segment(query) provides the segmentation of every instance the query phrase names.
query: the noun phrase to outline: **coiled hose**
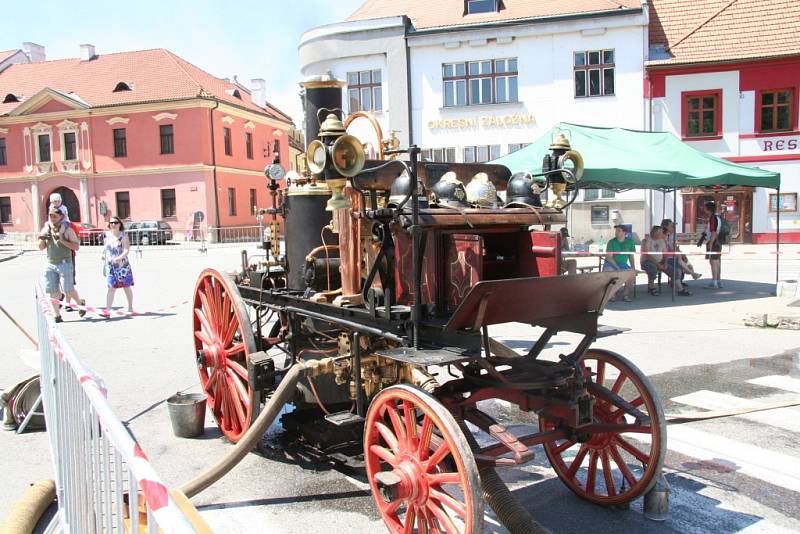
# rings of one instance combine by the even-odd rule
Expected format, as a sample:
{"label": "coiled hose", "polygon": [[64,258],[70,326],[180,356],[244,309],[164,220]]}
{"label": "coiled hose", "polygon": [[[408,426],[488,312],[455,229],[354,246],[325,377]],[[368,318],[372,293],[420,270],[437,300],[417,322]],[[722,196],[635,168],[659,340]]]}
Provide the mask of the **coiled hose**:
{"label": "coiled hose", "polygon": [[[479,472],[484,500],[493,510],[502,524],[513,534],[549,534],[549,531],[535,520],[528,511],[511,492],[492,466],[479,464]],[[464,421],[459,419],[458,424],[471,448],[475,451],[479,449],[477,442]]]}

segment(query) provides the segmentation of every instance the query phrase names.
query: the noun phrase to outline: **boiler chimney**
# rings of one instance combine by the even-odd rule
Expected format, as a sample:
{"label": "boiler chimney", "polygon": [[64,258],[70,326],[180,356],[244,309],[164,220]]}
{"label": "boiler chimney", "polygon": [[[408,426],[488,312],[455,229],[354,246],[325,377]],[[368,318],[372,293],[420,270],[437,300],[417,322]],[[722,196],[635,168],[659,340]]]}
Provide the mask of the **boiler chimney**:
{"label": "boiler chimney", "polygon": [[90,61],[96,57],[95,46],[91,44],[80,44],[80,61]]}
{"label": "boiler chimney", "polygon": [[251,98],[254,103],[262,108],[266,108],[266,84],[265,79],[251,79]]}
{"label": "boiler chimney", "polygon": [[41,62],[46,61],[45,47],[41,45],[31,42],[22,43],[24,53],[28,58],[30,62]]}

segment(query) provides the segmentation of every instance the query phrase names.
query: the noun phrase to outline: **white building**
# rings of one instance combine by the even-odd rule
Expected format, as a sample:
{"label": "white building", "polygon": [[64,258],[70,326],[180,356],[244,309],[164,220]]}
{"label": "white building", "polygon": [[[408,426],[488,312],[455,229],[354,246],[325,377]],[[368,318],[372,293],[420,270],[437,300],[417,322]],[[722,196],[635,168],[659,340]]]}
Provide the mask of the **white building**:
{"label": "white building", "polygon": [[[648,98],[645,71],[654,27],[661,28],[662,20],[652,21],[650,5],[633,0],[620,0],[617,8],[602,0],[567,0],[555,3],[526,0],[442,0],[438,2],[368,0],[345,22],[316,28],[304,34],[299,45],[302,75],[329,74],[346,82],[345,111],[364,109],[375,113],[385,134],[395,129],[403,144],[416,144],[424,150],[423,156],[436,161],[487,161],[510,152],[540,137],[558,122],[640,129],[670,129],[677,108],[669,102],[656,102]],[[631,224],[636,237],[643,237],[650,226],[659,223],[664,216],[672,218],[672,198],[641,190],[622,192],[591,190],[583,193],[571,209],[570,232],[577,241],[610,239],[614,223]],[[366,121],[354,124],[356,136],[377,142]],[[732,128],[740,122],[734,118],[724,121]],[[663,4],[678,5],[674,0],[657,0]],[[721,155],[740,155],[722,150]]]}

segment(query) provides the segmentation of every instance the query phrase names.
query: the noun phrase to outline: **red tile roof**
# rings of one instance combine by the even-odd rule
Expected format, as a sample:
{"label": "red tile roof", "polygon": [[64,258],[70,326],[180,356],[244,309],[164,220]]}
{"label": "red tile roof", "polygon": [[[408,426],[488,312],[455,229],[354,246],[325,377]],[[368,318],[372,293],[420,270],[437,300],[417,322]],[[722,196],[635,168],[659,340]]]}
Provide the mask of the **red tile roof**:
{"label": "red tile roof", "polygon": [[800,0],[650,0],[650,45],[664,45],[673,58],[648,62],[648,65],[661,65],[721,62],[778,57],[800,54]]}
{"label": "red tile roof", "polygon": [[[93,107],[179,100],[201,96],[213,98],[257,112],[269,115],[279,120],[292,122],[287,115],[268,103],[267,110],[253,103],[249,93],[235,84],[215,77],[165,49],[153,49],[98,55],[93,60],[68,59],[12,65],[0,74],[0,102],[9,93],[28,98],[47,87],[67,94],[72,93]],[[0,115],[6,114],[20,104],[14,103],[0,104]],[[118,82],[125,82],[134,90],[113,92]],[[225,92],[239,89],[241,100]]]}
{"label": "red tile roof", "polygon": [[366,2],[351,15],[348,20],[361,20],[403,15],[407,15],[417,30],[516,20],[530,19],[597,12],[605,12],[623,9],[641,9],[641,0],[502,0],[500,12],[464,15],[465,0],[366,0]]}

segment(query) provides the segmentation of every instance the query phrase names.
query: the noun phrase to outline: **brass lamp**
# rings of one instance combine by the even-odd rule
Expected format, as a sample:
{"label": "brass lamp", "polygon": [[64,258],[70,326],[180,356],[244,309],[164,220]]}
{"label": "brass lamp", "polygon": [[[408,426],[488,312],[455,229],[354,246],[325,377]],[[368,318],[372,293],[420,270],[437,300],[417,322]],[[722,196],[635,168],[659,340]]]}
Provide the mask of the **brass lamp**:
{"label": "brass lamp", "polygon": [[552,152],[544,157],[543,166],[543,172],[559,169],[570,168],[566,165],[571,162],[573,175],[568,173],[555,173],[549,176],[549,187],[553,194],[552,199],[548,201],[547,206],[552,208],[561,209],[567,204],[561,197],[567,187],[568,183],[573,184],[578,181],[582,177],[584,169],[584,164],[583,159],[580,153],[572,149],[568,140],[562,131],[556,138],[549,147]]}
{"label": "brass lamp", "polygon": [[314,174],[324,178],[331,191],[331,196],[326,205],[326,211],[352,208],[352,204],[343,194],[343,189],[347,182],[347,178],[357,175],[363,167],[366,159],[363,147],[356,137],[346,134],[343,123],[334,113],[330,113],[320,126],[319,135],[320,140],[314,140],[309,144],[306,155],[309,170]]}

